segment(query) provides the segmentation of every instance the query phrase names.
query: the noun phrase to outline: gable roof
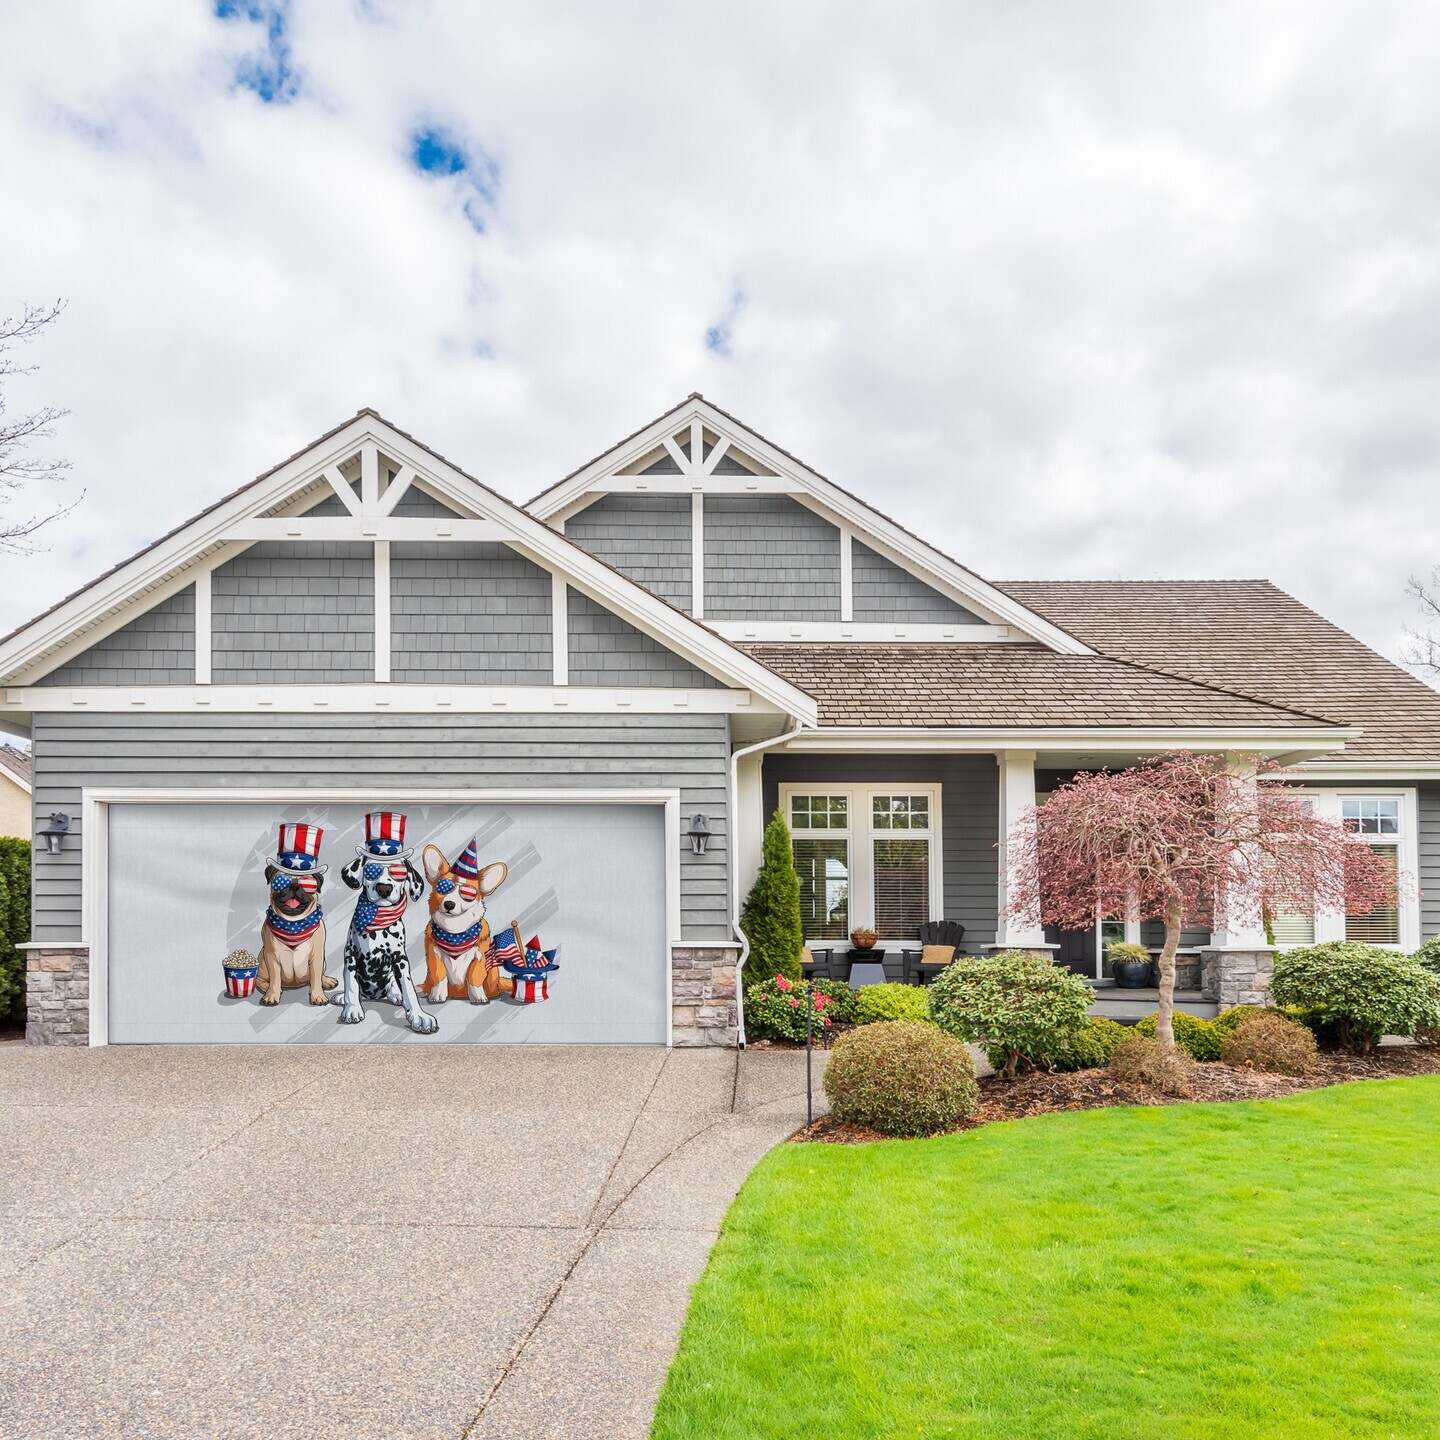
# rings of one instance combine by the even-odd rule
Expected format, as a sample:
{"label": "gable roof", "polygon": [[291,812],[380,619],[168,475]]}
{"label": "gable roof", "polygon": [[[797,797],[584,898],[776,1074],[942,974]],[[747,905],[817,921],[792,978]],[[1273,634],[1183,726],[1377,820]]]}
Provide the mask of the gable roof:
{"label": "gable roof", "polygon": [[[1035,613],[932,544],[794,456],[695,391],[683,401],[527,501],[525,509],[545,521],[561,516],[602,482],[645,457],[688,422],[697,421],[767,466],[771,473],[789,482],[802,502],[859,536],[868,546],[964,606],[988,612],[997,621],[1060,653],[1085,654],[1089,647],[1048,618]],[[729,480],[746,477],[716,477]]]}
{"label": "gable roof", "polygon": [[8,745],[0,745],[0,771],[28,793],[32,788],[32,758],[30,752]]}
{"label": "gable roof", "polygon": [[0,681],[45,665],[69,642],[88,635],[94,640],[192,582],[192,568],[205,557],[243,548],[252,541],[232,541],[236,525],[254,520],[325,482],[325,475],[368,444],[408,468],[434,492],[499,527],[503,541],[700,668],[734,686],[751,690],[787,713],[814,723],[814,700],[707,628],[595,557],[367,407],[308,446],[217,501],[0,640]]}
{"label": "gable roof", "polygon": [[1105,654],[1133,659],[1176,675],[1233,688],[1275,704],[1320,710],[1340,723],[1362,726],[1362,735],[1346,743],[1342,762],[1440,762],[1440,694],[1267,580],[1182,581],[997,581],[999,587],[1073,631]]}
{"label": "gable roof", "polygon": [[818,699],[821,726],[951,728],[1038,727],[1061,729],[1096,727],[1169,727],[1313,730],[1334,725],[1328,717],[1262,701],[1130,661],[1101,655],[1065,656],[1033,644],[823,644],[817,643],[747,643],[743,648]]}

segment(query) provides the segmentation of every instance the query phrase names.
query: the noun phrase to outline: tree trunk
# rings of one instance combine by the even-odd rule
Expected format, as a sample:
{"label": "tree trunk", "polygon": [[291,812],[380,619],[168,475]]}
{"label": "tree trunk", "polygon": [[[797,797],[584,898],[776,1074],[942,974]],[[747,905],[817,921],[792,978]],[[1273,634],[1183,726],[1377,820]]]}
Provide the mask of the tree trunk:
{"label": "tree trunk", "polygon": [[1174,1049],[1175,1043],[1173,1024],[1175,975],[1176,971],[1175,957],[1180,942],[1182,919],[1178,908],[1171,907],[1166,910],[1164,944],[1157,963],[1157,1016],[1156,1039],[1168,1049]]}

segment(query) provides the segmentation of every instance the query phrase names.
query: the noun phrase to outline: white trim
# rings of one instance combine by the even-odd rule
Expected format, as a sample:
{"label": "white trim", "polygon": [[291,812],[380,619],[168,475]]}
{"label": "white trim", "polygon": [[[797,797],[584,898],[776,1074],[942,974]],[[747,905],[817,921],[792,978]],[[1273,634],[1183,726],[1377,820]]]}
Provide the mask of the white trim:
{"label": "white trim", "polygon": [[237,520],[226,530],[225,539],[248,544],[260,542],[360,542],[374,540],[431,543],[509,542],[514,536],[508,529],[491,521],[448,517],[343,517],[302,514],[292,518],[259,516]]}
{"label": "white trim", "polygon": [[568,587],[560,574],[552,572],[551,604],[552,656],[553,684],[557,687],[568,687]]}
{"label": "white trim", "polygon": [[115,714],[146,710],[158,713],[300,713],[324,711],[353,714],[379,710],[407,714],[507,712],[542,713],[557,709],[577,713],[664,714],[673,712],[783,714],[750,691],[715,688],[679,689],[649,687],[619,688],[568,686],[409,685],[395,683],[255,686],[93,687],[44,686],[0,691],[0,717],[7,711],[19,714],[82,712]]}
{"label": "white trim", "polygon": [[212,678],[213,625],[212,610],[212,583],[213,569],[203,569],[196,574],[194,585],[194,632],[195,684],[209,686]]}
{"label": "white trim", "polygon": [[[664,473],[617,475],[608,476],[596,482],[589,492],[593,498],[609,494],[680,494],[694,492],[716,494],[779,494],[799,497],[809,493],[795,481],[774,476],[696,473],[687,470],[682,473]],[[676,446],[674,454],[678,458],[684,455]]]}
{"label": "white trim", "polygon": [[1359,760],[1352,762],[1303,761],[1288,767],[1284,774],[1261,777],[1265,781],[1307,782],[1313,780],[1367,784],[1375,783],[1392,784],[1397,781],[1440,779],[1440,762],[1394,761],[1374,761]]}
{"label": "white trim", "polygon": [[698,620],[704,617],[704,575],[705,561],[704,538],[704,494],[702,489],[695,489],[692,494],[691,516],[692,617]]}
{"label": "white trim", "polygon": [[[536,518],[489,490],[367,411],[348,425],[212,509],[18,632],[0,651],[0,676],[10,676],[48,657],[48,651],[147,590],[172,585],[178,589],[194,580],[182,570],[222,540],[231,528],[282,503],[320,480],[326,466],[343,462],[368,448],[378,475],[378,445],[396,465],[412,467],[429,492],[498,526],[502,541],[545,570],[562,572],[572,586],[710,675],[756,692],[781,710],[813,724],[817,718],[815,700],[712,632],[590,555]],[[377,518],[371,539],[396,539],[389,527],[415,523]],[[419,521],[435,534],[448,527],[456,539],[466,521]],[[354,525],[353,519],[339,519],[338,525]]]}
{"label": "white trim", "polygon": [[1037,799],[1035,776],[1037,755],[1033,749],[1006,749],[997,756],[999,772],[997,895],[997,946],[1028,948],[1045,945],[1044,927],[1038,914],[1032,917],[1032,924],[1011,916],[1007,912],[1013,861],[1010,855],[1009,837],[1025,811],[1034,807]]}
{"label": "white trim", "polygon": [[326,467],[323,473],[333,492],[351,516],[360,516],[361,506],[352,487],[345,479],[337,464]]}
{"label": "white trim", "polygon": [[390,482],[377,506],[377,514],[383,517],[392,515],[401,498],[409,491],[415,478],[415,469],[409,465],[402,465]]}
{"label": "white trim", "polygon": [[379,454],[377,445],[373,441],[367,440],[361,444],[359,452],[361,467],[361,500],[362,512],[373,515],[377,511],[379,502]]}
{"label": "white trim", "polygon": [[392,639],[390,541],[376,540],[373,547],[374,614],[373,636],[374,658],[374,678],[377,683],[388,683],[391,677]]}
{"label": "white trim", "polygon": [[[89,1042],[92,1047],[108,1045],[108,807],[113,804],[306,803],[514,804],[627,804],[663,806],[667,858],[665,868],[665,968],[666,1047],[673,1044],[673,949],[678,946],[703,946],[713,942],[683,939],[681,917],[681,793],[675,789],[435,790],[385,787],[357,789],[300,789],[204,787],[163,789],[99,787],[82,791],[81,902],[81,941],[89,954]],[[51,942],[51,948],[75,948],[75,942]]]}
{"label": "white trim", "polygon": [[[545,521],[599,486],[619,481],[632,489],[634,480],[645,479],[655,484],[683,481],[685,490],[693,487],[694,476],[619,476],[615,473],[638,461],[689,422],[699,421],[718,436],[729,439],[779,479],[762,476],[716,476],[733,492],[790,493],[802,498],[836,524],[850,526],[870,546],[960,603],[989,612],[997,622],[1012,625],[1060,653],[1084,655],[1095,653],[1081,642],[886,517],[824,478],[695,395],[560,483],[530,500],[527,510]],[[681,454],[676,457],[683,473],[688,469]],[[701,477],[708,488],[712,477]]]}
{"label": "white trim", "polygon": [[1015,633],[1011,627],[980,624],[936,623],[856,622],[843,620],[836,622],[790,621],[710,621],[711,627],[728,640],[833,643],[841,641],[915,643],[1033,643],[1028,637]]}
{"label": "white trim", "polygon": [[[839,531],[840,617],[841,621],[847,625],[853,622],[853,577],[852,532],[848,525],[840,525]],[[839,638],[850,638],[843,635]]]}
{"label": "white trim", "polygon": [[1362,733],[1355,727],[1282,728],[1269,731],[1220,727],[1016,727],[996,728],[870,727],[829,727],[807,730],[786,748],[798,751],[935,751],[992,752],[1012,746],[1072,752],[1077,750],[1127,753],[1171,748],[1204,750],[1246,748],[1258,752],[1327,752],[1343,749],[1343,742]]}
{"label": "white trim", "polygon": [[[874,867],[874,842],[886,838],[924,838],[929,844],[928,919],[944,919],[943,812],[943,784],[939,781],[787,781],[779,786],[778,805],[789,826],[792,795],[846,795],[848,824],[845,830],[793,828],[792,839],[845,838],[849,850],[849,930],[875,924]],[[924,794],[929,802],[929,826],[923,830],[877,830],[873,824],[873,800],[877,795]],[[880,936],[876,945],[896,947],[915,944],[914,936]],[[816,944],[832,943],[814,936]]]}

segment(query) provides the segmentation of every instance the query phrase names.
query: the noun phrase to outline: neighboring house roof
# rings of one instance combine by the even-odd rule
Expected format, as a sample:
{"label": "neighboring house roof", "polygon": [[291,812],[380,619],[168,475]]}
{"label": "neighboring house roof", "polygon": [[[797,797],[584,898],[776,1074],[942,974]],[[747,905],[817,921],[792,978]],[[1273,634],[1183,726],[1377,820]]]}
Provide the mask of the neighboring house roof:
{"label": "neighboring house roof", "polygon": [[30,752],[8,745],[0,745],[0,772],[6,775],[28,793],[32,790],[32,760]]}
{"label": "neighboring house roof", "polygon": [[906,727],[1238,727],[1311,730],[1332,724],[1330,718],[1260,701],[1134,663],[1098,655],[1062,656],[1035,644],[878,644],[748,643],[741,647],[818,700],[821,726]]}
{"label": "neighboring house roof", "polygon": [[1440,761],[1440,694],[1265,579],[1203,581],[1005,581],[996,585],[1109,655],[1132,658],[1168,672],[1235,689],[1281,705],[1320,710],[1337,721],[1362,727],[1363,734],[1347,743],[1340,761]]}

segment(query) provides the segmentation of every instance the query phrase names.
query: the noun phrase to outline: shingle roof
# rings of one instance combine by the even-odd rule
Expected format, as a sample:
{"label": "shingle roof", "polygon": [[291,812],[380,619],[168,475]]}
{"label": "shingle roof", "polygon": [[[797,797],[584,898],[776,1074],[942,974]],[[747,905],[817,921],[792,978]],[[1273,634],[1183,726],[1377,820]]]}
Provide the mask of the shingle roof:
{"label": "shingle roof", "polygon": [[22,750],[10,745],[0,745],[0,766],[23,779],[28,783],[32,780],[32,764],[31,753],[27,750]]}
{"label": "shingle roof", "polygon": [[1266,580],[1224,581],[995,581],[997,587],[1107,655],[1134,659],[1171,673],[1238,690],[1281,705],[1316,709],[1338,721],[1364,728],[1334,759],[1347,761],[1440,761],[1440,694]]}
{"label": "shingle roof", "polygon": [[1040,645],[994,643],[902,644],[766,642],[739,647],[817,699],[821,726],[1071,727],[1220,726],[1308,729],[1329,723],[1327,717],[1261,701],[1121,659],[1057,654]]}

